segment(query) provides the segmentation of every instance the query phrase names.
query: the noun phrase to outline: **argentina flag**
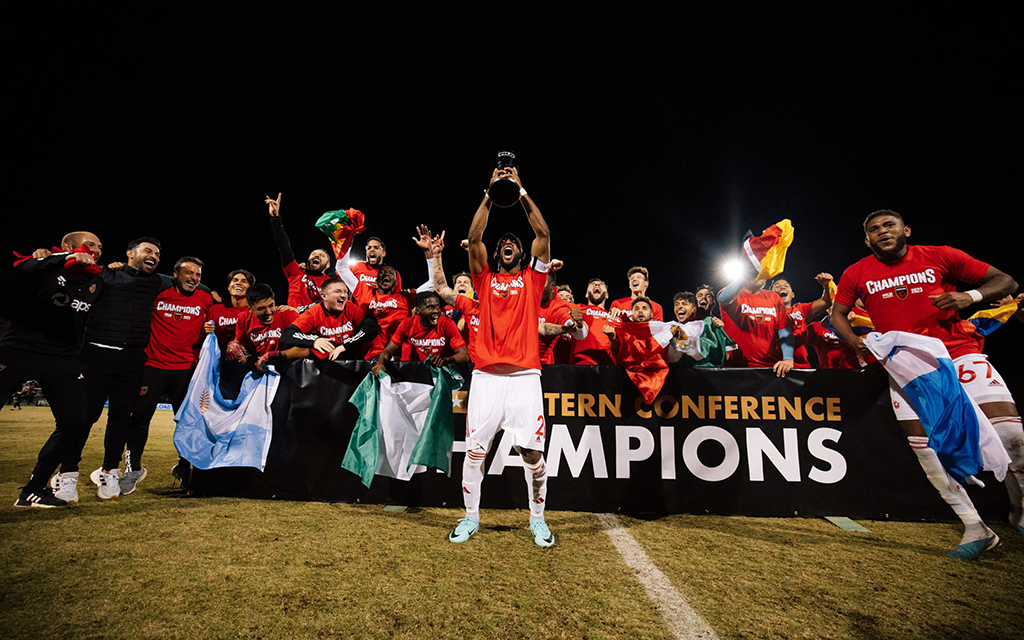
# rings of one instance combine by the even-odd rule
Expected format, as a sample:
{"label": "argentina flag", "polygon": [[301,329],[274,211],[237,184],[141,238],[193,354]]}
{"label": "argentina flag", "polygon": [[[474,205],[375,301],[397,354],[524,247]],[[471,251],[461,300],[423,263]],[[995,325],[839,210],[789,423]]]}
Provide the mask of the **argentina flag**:
{"label": "argentina flag", "polygon": [[209,334],[202,347],[199,362],[191,380],[186,397],[175,417],[174,443],[179,454],[197,468],[204,470],[221,467],[253,467],[263,470],[271,442],[272,430],[271,404],[278,388],[280,377],[270,366],[267,372],[255,379],[252,372],[247,372],[236,400],[224,399],[219,388],[220,368],[220,350],[214,334]]}
{"label": "argentina flag", "polygon": [[991,470],[999,481],[1003,481],[1010,459],[991,423],[960,383],[953,363],[943,343],[939,339],[898,331],[883,333],[872,332],[865,337],[864,343],[906,395],[918,416],[941,463],[952,476],[962,483],[982,470]]}

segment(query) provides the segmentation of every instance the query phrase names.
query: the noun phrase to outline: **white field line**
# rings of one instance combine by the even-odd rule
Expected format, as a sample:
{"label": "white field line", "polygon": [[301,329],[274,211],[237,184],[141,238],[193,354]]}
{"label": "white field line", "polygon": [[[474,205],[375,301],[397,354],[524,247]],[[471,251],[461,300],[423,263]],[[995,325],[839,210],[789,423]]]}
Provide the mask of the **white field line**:
{"label": "white field line", "polygon": [[634,570],[637,578],[644,587],[648,596],[657,606],[673,635],[680,640],[718,640],[717,636],[711,628],[678,592],[664,573],[660,571],[647,555],[641,546],[621,523],[614,513],[595,514],[626,564]]}

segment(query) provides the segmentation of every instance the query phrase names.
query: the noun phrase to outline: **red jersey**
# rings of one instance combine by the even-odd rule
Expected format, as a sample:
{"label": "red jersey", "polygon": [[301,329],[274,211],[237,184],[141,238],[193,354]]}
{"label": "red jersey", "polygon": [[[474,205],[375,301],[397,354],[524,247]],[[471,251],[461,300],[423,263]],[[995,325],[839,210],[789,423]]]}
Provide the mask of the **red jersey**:
{"label": "red jersey", "polygon": [[479,296],[479,312],[480,324],[475,346],[477,360],[476,367],[481,370],[501,373],[510,369],[539,370],[541,366],[539,355],[537,320],[540,315],[540,300],[546,280],[547,266],[541,271],[536,270],[537,260],[533,257],[529,267],[510,274],[492,272],[487,265],[481,274],[472,274],[473,285]]}
{"label": "red jersey", "polygon": [[[616,300],[612,302],[609,309],[618,309],[622,311],[620,317],[625,317],[627,320],[632,321],[632,297],[624,297]],[[663,309],[661,305],[651,300],[653,315],[653,319],[657,321],[664,321]]]}
{"label": "red jersey", "polygon": [[452,356],[457,350],[466,346],[465,342],[459,332],[456,324],[443,314],[435,327],[425,327],[419,316],[412,316],[401,322],[391,338],[391,342],[397,345],[411,344],[412,348],[408,359],[415,361],[424,361],[433,355]]}
{"label": "red jersey", "polygon": [[964,329],[959,313],[955,310],[943,311],[934,306],[929,296],[955,291],[958,279],[972,284],[980,281],[988,271],[989,265],[951,247],[908,245],[906,254],[894,263],[884,263],[874,255],[867,256],[845,270],[840,282],[835,299],[841,305],[853,306],[857,298],[861,299],[878,332],[901,331],[938,338],[943,342],[952,358],[980,352],[977,340]]}
{"label": "red jersey", "polygon": [[292,309],[278,309],[269,325],[263,325],[255,315],[248,311],[239,317],[235,327],[234,340],[238,342],[245,348],[247,352],[258,357],[280,349],[280,340],[283,330],[297,319],[300,314]]}
{"label": "red jersey", "polygon": [[[549,323],[563,325],[572,321],[569,314],[570,306],[556,295],[547,305],[542,305],[540,311],[539,324]],[[558,336],[539,336],[539,356],[542,364],[556,364],[556,345],[563,342],[567,339],[572,340],[571,336],[563,334]]]}
{"label": "red jersey", "polygon": [[806,325],[806,344],[812,347],[817,355],[820,369],[860,369],[862,365],[859,361],[855,350],[830,329],[825,327],[820,321]]}
{"label": "red jersey", "polygon": [[385,348],[392,335],[401,323],[409,317],[410,305],[414,300],[401,293],[384,294],[375,286],[370,286],[361,282],[356,285],[354,301],[365,311],[374,315],[380,327],[381,331],[370,344],[366,355],[366,359],[376,359]]}
{"label": "red jersey", "polygon": [[172,286],[158,294],[154,301],[151,323],[151,336],[145,352],[148,359],[147,366],[167,370],[177,370],[188,369],[197,361],[197,346],[203,336],[202,325],[206,322],[207,311],[214,303],[210,293],[199,289],[188,295],[179,293],[176,287]]}
{"label": "red jersey", "polygon": [[802,369],[810,368],[809,354],[807,350],[808,330],[813,303],[797,303],[787,309],[795,342],[794,361],[795,368]]}
{"label": "red jersey", "polygon": [[[335,346],[340,346],[347,339],[354,335],[365,314],[362,308],[355,304],[347,301],[341,312],[336,315],[327,311],[323,303],[310,307],[291,323],[297,327],[300,333],[325,338],[332,342]],[[311,349],[310,355],[320,359],[327,359],[330,354]]]}
{"label": "red jersey", "polygon": [[788,313],[780,296],[773,291],[761,290],[755,293],[750,293],[744,290],[740,292],[732,303],[720,305],[724,311],[723,318],[726,334],[735,341],[750,367],[771,367],[782,358],[781,344],[778,334],[778,330],[791,327]]}
{"label": "red jersey", "polygon": [[228,343],[235,339],[236,327],[237,321],[242,315],[248,312],[248,307],[234,307],[219,303],[210,307],[207,313],[207,320],[214,323],[215,332],[221,352],[224,353]]}
{"label": "red jersey", "polygon": [[[358,283],[364,284],[369,287],[375,288],[378,268],[365,261],[361,261],[350,267],[351,271],[356,278]],[[401,291],[401,277],[396,269],[396,282],[393,291]]]}
{"label": "red jersey", "polygon": [[588,328],[588,336],[582,340],[572,340],[569,364],[586,365],[612,365],[616,364],[609,337],[603,331],[604,326],[620,324],[620,321],[612,319],[609,311],[593,305],[578,305],[583,313],[583,319]]}
{"label": "red jersey", "polygon": [[288,283],[288,295],[287,304],[294,307],[304,307],[318,302],[322,299],[321,284],[331,276],[325,274],[311,275],[300,268],[295,260],[283,267]]}
{"label": "red jersey", "polygon": [[454,306],[462,315],[465,320],[463,333],[463,337],[468,346],[468,351],[472,362],[476,364],[475,343],[479,330],[480,325],[479,310],[479,303],[477,300],[464,295],[457,295],[454,301]]}

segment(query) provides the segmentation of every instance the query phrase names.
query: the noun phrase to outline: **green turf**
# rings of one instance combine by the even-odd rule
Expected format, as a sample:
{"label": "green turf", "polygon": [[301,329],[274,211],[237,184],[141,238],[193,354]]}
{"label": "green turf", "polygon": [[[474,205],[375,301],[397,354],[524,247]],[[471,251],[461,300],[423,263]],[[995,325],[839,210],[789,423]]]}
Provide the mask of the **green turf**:
{"label": "green turf", "polygon": [[[48,410],[33,408],[14,413],[5,407],[0,416],[0,513],[0,638],[410,638],[668,638],[667,627],[592,515],[558,511],[547,514],[558,544],[550,550],[536,549],[526,527],[526,511],[483,511],[483,529],[465,545],[452,545],[445,538],[462,511],[451,509],[416,509],[387,513],[380,506],[183,497],[172,485],[169,469],[175,461],[169,412],[158,412],[144,462],[151,472],[135,494],[102,503],[86,479],[81,486],[81,503],[67,510],[16,509],[11,506],[53,424]],[[1004,539],[1003,546],[974,565],[946,560],[944,552],[959,539],[959,527],[948,524],[865,522],[871,533],[846,532],[824,520],[668,516],[649,520],[621,517],[651,558],[721,638],[991,638],[1019,637],[1024,539],[1007,526],[993,525]],[[101,420],[85,452],[84,475],[99,465],[103,431]]]}

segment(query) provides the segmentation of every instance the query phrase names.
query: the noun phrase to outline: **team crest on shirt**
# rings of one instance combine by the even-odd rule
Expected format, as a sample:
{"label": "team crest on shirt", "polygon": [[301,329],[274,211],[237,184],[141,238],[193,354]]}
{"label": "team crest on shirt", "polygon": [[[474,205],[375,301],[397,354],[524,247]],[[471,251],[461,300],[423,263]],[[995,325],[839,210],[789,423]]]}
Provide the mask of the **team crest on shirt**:
{"label": "team crest on shirt", "polygon": [[139,393],[140,397],[146,395],[148,391],[148,386],[142,386]]}
{"label": "team crest on shirt", "polygon": [[180,311],[174,311],[173,316],[174,320],[176,321],[180,321],[183,317],[183,313]]}
{"label": "team crest on shirt", "polygon": [[907,298],[908,294],[908,288],[905,286],[897,286],[894,290],[897,297],[902,300]]}
{"label": "team crest on shirt", "polygon": [[762,323],[764,320],[764,314],[762,313],[758,313],[755,315],[755,319],[758,323]]}

